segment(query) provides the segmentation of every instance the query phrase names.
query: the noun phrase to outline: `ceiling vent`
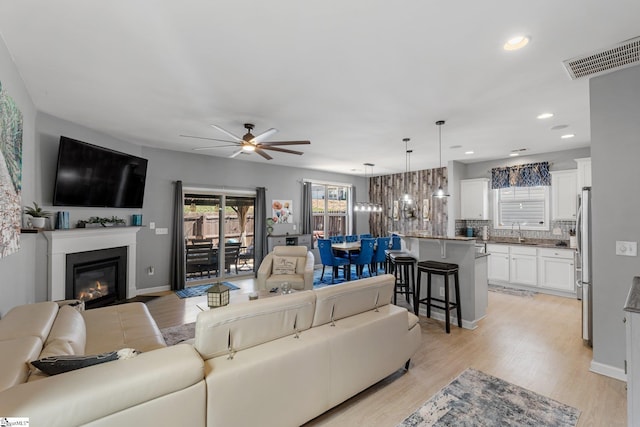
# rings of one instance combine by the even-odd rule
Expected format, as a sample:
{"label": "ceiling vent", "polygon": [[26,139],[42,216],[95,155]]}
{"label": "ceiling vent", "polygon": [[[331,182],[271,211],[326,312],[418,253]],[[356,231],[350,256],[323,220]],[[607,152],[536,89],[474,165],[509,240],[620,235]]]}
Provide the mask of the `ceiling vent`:
{"label": "ceiling vent", "polygon": [[613,71],[640,64],[640,36],[618,44],[611,48],[601,50],[568,60],[562,61],[569,75],[572,80],[604,74]]}

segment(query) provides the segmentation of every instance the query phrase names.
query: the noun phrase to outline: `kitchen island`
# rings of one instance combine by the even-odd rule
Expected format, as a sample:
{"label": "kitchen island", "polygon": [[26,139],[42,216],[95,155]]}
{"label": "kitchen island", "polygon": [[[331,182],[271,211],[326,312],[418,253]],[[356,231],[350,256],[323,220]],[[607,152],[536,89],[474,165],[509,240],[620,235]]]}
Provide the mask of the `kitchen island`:
{"label": "kitchen island", "polygon": [[[400,234],[402,241],[402,249],[421,261],[427,260],[459,264],[460,300],[463,327],[467,329],[475,329],[480,321],[486,314],[488,296],[487,273],[487,255],[476,253],[475,238],[463,237],[430,236],[420,232]],[[444,276],[432,275],[432,295],[438,297],[444,293]],[[427,298],[426,274],[423,273],[421,283],[421,294],[418,298]],[[432,317],[439,320],[444,320],[444,311],[432,307]],[[426,315],[426,306],[421,303],[420,314]],[[454,325],[456,320],[452,319]]]}

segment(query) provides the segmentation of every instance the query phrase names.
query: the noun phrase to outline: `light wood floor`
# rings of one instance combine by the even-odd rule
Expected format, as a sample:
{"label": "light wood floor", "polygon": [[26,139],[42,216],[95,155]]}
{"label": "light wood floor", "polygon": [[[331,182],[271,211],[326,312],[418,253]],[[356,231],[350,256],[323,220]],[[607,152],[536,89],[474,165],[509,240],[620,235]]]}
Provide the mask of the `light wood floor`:
{"label": "light wood floor", "polygon": [[[310,422],[305,426],[395,426],[467,368],[471,367],[577,408],[582,412],[577,426],[626,426],[626,390],[624,382],[589,372],[592,350],[583,345],[580,334],[580,302],[572,299],[539,294],[531,298],[489,292],[488,314],[475,331],[460,329],[452,325],[450,336],[445,333],[443,323],[421,316],[422,343],[407,373],[400,371]],[[147,303],[160,328],[194,321],[199,310],[195,304],[203,301],[197,298],[180,299],[171,294]],[[253,290],[253,279],[233,281],[243,289],[231,293],[240,294]]]}

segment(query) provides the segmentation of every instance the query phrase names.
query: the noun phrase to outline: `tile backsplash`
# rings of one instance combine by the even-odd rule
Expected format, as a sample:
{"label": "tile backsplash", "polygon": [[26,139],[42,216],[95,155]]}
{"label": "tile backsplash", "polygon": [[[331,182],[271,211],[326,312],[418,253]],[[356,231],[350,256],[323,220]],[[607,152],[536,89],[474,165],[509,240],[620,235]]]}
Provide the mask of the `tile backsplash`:
{"label": "tile backsplash", "polygon": [[[502,238],[509,238],[518,237],[518,230],[516,226],[514,230],[508,229],[494,229],[491,220],[456,220],[455,225],[456,235],[466,235],[466,229],[471,226],[474,230],[474,237],[482,237],[482,230],[483,226],[488,226],[489,239]],[[570,230],[575,230],[576,225],[576,221],[552,221],[551,226],[549,231],[544,231],[522,230],[522,237],[526,239],[545,239],[559,241],[557,240],[568,241],[570,237]],[[554,235],[552,231],[557,228],[561,230],[561,235]]]}

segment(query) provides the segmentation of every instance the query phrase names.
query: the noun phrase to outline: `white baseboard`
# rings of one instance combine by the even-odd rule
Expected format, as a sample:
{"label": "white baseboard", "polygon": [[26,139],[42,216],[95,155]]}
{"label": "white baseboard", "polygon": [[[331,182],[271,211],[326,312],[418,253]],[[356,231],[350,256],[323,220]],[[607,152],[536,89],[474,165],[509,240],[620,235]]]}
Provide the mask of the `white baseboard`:
{"label": "white baseboard", "polygon": [[596,362],[592,360],[590,366],[590,371],[599,374],[613,378],[622,381],[627,382],[627,377],[623,369],[600,363]]}
{"label": "white baseboard", "polygon": [[[462,320],[462,327],[465,329],[473,330],[478,327],[478,323],[484,316],[482,318],[472,321]],[[445,316],[443,311],[437,311],[432,308],[431,314],[431,318],[444,322],[445,322]],[[450,322],[452,326],[457,327],[457,316],[451,316]],[[421,307],[419,311],[420,315],[427,317],[426,316],[426,307]]]}
{"label": "white baseboard", "polygon": [[167,286],[160,286],[152,288],[136,289],[136,295],[141,295],[166,291],[170,290],[170,285],[165,285]]}

